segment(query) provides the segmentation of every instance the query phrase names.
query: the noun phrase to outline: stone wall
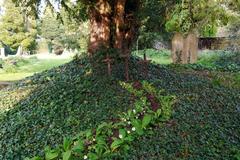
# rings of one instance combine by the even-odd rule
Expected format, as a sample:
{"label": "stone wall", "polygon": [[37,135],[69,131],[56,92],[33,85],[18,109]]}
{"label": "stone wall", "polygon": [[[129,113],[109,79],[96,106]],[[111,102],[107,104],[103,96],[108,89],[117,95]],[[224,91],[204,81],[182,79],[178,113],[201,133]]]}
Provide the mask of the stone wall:
{"label": "stone wall", "polygon": [[199,49],[203,49],[218,50],[233,50],[237,51],[236,50],[240,51],[240,37],[236,37],[232,38],[228,37],[220,37],[218,38],[199,38]]}

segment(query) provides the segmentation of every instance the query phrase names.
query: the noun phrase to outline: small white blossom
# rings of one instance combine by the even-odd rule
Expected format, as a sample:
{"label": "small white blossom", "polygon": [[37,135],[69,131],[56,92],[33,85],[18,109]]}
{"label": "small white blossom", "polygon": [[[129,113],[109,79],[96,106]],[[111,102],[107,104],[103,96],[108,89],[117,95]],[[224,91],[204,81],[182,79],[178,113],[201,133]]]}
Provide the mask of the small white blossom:
{"label": "small white blossom", "polygon": [[87,159],[88,158],[87,155],[84,155],[84,159]]}
{"label": "small white blossom", "polygon": [[136,113],[136,111],[137,110],[133,109],[133,113]]}
{"label": "small white blossom", "polygon": [[131,123],[129,120],[128,122],[129,126]]}
{"label": "small white blossom", "polygon": [[97,141],[95,140],[97,139],[93,138],[93,142]]}
{"label": "small white blossom", "polygon": [[120,134],[119,137],[121,139],[124,137]]}
{"label": "small white blossom", "polygon": [[123,121],[126,122],[127,121],[124,117]]}
{"label": "small white blossom", "polygon": [[128,131],[126,132],[129,134],[132,132]]}
{"label": "small white blossom", "polygon": [[134,127],[133,126],[132,131],[135,131],[137,129]]}

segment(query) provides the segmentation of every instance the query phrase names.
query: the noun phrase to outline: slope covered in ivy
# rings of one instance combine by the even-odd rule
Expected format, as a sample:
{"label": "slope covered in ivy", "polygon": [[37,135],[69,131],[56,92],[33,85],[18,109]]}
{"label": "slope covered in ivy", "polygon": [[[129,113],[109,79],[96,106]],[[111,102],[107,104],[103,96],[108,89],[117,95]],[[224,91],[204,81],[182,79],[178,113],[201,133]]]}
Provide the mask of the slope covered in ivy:
{"label": "slope covered in ivy", "polygon": [[[122,88],[119,84],[124,67],[118,66],[112,70],[118,79],[113,79],[100,75],[94,76],[92,68],[86,60],[81,59],[75,60],[67,64],[33,76],[22,81],[0,92],[0,159],[22,159],[27,156],[42,155],[46,145],[55,146],[62,143],[63,137],[73,136],[80,132],[89,128],[93,128],[102,122],[116,118],[118,114],[128,110],[131,99],[128,92]],[[157,127],[153,131],[134,142],[130,154],[120,158],[133,159],[231,159],[238,151],[240,147],[240,119],[239,115],[240,111],[240,92],[236,89],[214,84],[208,79],[199,75],[175,72],[175,68],[164,66],[155,65],[151,64],[149,73],[148,82],[152,82],[156,88],[163,89],[177,97],[177,102],[174,107],[174,112],[171,120],[165,125]],[[132,59],[131,68],[132,79],[141,80],[142,76],[139,73],[139,65],[138,60]]]}
{"label": "slope covered in ivy", "polygon": [[5,90],[1,90],[0,97],[0,111],[1,115],[0,126],[0,159],[22,159],[27,156],[39,155],[43,152],[46,145],[54,146],[62,142],[63,138],[69,136],[73,136],[83,130],[93,128],[103,121],[117,117],[118,114],[128,109],[129,103],[128,92],[121,88],[118,81],[112,81],[105,77],[98,77],[92,76],[91,69],[86,63],[86,61],[80,61],[76,60],[65,65],[36,75],[20,82]]}
{"label": "slope covered in ivy", "polygon": [[165,126],[154,129],[153,134],[144,137],[135,142],[134,146],[127,159],[190,159],[235,159],[240,153],[240,102],[240,92],[238,88],[226,87],[214,83],[206,77],[200,75],[169,72],[163,68],[153,67],[151,71],[152,76],[149,78],[153,81],[155,81],[155,85],[160,88],[164,88],[168,92],[177,96],[178,100],[175,106],[173,117]]}

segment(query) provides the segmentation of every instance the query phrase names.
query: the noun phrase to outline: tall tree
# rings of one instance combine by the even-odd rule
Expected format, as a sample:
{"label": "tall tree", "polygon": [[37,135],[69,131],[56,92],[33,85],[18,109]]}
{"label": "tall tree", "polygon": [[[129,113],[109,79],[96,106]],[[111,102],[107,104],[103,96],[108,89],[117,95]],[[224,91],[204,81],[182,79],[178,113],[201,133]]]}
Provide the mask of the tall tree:
{"label": "tall tree", "polygon": [[86,45],[88,38],[88,33],[89,35],[88,28],[88,21],[79,23],[74,20],[76,19],[70,19],[63,7],[60,12],[62,19],[63,23],[58,19],[57,18],[57,14],[53,12],[52,11],[49,7],[47,7],[41,19],[41,36],[46,39],[47,42],[50,49],[57,46],[60,47],[70,49],[79,49],[86,50]]}
{"label": "tall tree", "polygon": [[47,41],[49,52],[51,53],[54,46],[54,43],[60,43],[59,40],[59,36],[60,38],[63,33],[64,35],[64,30],[63,26],[57,18],[56,13],[55,15],[49,7],[48,7],[46,8],[41,21],[41,26],[40,28],[41,32],[41,36]]}
{"label": "tall tree", "polygon": [[177,32],[188,33],[194,30],[196,31],[194,32],[203,32],[204,34],[204,30],[214,29],[215,26],[224,25],[226,25],[228,21],[228,16],[225,9],[224,8],[221,4],[219,0],[182,0],[181,3],[177,4],[170,12],[169,20],[167,21],[166,26],[165,24],[167,30],[171,32]]}
{"label": "tall tree", "polygon": [[[131,45],[135,38],[138,29],[137,12],[139,9],[140,4],[140,0],[93,0],[89,1],[85,0],[77,1],[76,5],[71,5],[70,6],[71,2],[67,0],[55,0],[54,3],[57,4],[61,4],[61,7],[64,7],[71,14],[75,17],[84,16],[87,14],[90,21],[90,35],[88,47],[89,54],[94,54],[98,49],[103,48],[114,48],[118,50],[123,54],[127,54],[130,50]],[[20,6],[25,7],[31,8],[30,12],[37,14],[38,12],[38,7],[41,3],[41,0],[34,0],[29,2],[28,0],[12,0]]]}
{"label": "tall tree", "polygon": [[5,0],[3,5],[4,9],[4,13],[0,21],[0,29],[1,27],[0,34],[0,41],[4,44],[8,46],[13,50],[15,51],[19,46],[23,46],[24,50],[32,51],[35,49],[36,45],[36,41],[35,41],[37,33],[36,26],[36,21],[33,19],[28,18],[30,17],[25,16],[19,7],[15,7],[14,3],[10,2],[12,1]]}

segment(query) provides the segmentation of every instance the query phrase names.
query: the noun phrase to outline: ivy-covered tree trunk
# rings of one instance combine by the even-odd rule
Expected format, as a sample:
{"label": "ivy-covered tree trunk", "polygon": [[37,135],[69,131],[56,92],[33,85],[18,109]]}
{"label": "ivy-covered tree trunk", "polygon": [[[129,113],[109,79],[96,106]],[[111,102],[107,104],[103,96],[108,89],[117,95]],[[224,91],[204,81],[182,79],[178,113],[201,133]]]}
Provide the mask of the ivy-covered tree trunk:
{"label": "ivy-covered tree trunk", "polygon": [[136,15],[138,8],[139,0],[117,0],[109,2],[108,0],[97,0],[94,6],[90,7],[89,11],[90,25],[90,39],[88,47],[88,52],[92,55],[97,51],[102,48],[114,48],[118,50],[122,54],[128,54],[135,37],[138,30],[137,20]]}

